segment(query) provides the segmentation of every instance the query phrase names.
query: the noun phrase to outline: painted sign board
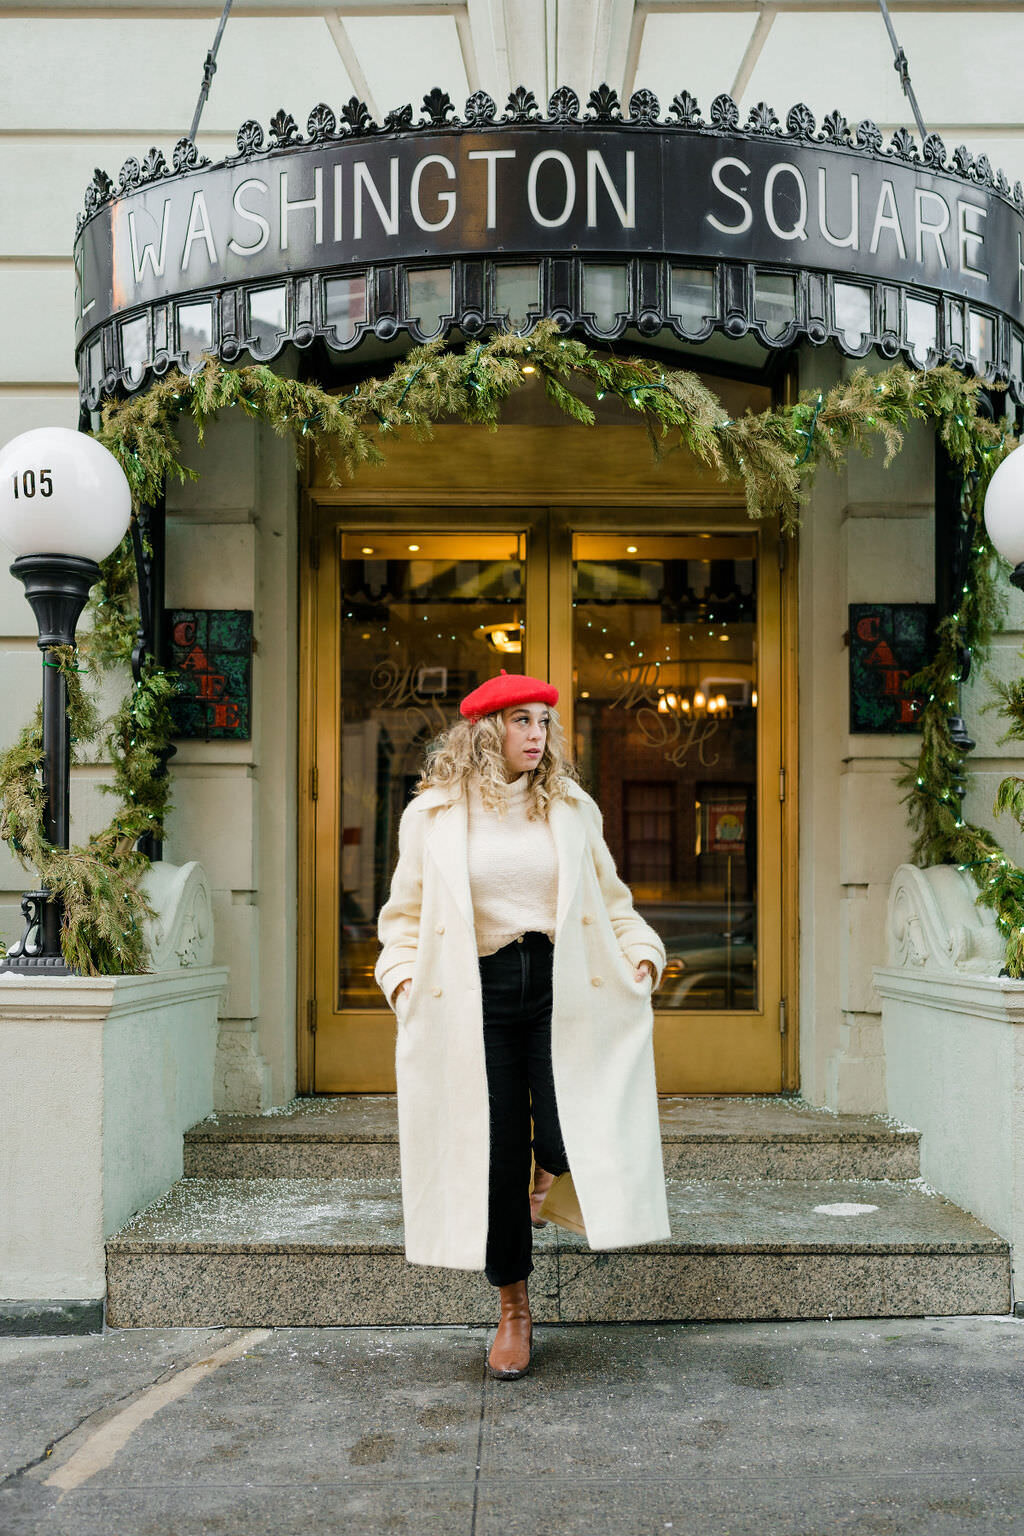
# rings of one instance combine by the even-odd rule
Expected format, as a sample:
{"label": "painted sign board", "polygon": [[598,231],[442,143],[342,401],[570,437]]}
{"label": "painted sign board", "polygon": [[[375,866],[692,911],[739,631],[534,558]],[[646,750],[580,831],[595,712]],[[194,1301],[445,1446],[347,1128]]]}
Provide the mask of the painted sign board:
{"label": "painted sign board", "polygon": [[170,642],[169,666],[179,671],[183,688],[172,704],[177,737],[206,739],[229,738],[247,741],[251,736],[251,694],[252,612],[239,610],[172,610],[167,614]]}
{"label": "painted sign board", "polygon": [[930,635],[934,611],[932,604],[849,604],[850,659],[849,664],[850,705],[850,731],[864,733],[905,733],[917,730],[922,699],[907,692],[906,680],[926,665],[931,656]]}

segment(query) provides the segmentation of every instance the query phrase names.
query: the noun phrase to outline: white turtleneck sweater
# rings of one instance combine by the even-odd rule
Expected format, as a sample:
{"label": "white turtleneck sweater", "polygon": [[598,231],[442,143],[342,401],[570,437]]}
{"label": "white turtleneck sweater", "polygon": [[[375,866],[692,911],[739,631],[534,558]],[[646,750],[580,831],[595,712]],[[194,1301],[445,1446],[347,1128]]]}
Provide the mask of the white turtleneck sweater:
{"label": "white turtleneck sweater", "polygon": [[504,787],[505,815],[484,805],[478,782],[471,780],[468,795],[468,868],[479,956],[489,955],[529,931],[543,932],[554,940],[558,881],[557,854],[548,820],[527,818],[529,774],[525,773]]}

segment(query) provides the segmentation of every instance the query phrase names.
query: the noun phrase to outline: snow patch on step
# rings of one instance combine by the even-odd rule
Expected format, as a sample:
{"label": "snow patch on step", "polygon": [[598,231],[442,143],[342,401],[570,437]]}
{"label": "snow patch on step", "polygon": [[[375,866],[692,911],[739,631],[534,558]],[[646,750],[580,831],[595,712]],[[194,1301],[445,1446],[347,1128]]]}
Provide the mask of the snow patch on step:
{"label": "snow patch on step", "polygon": [[822,1204],[814,1207],[815,1213],[838,1216],[852,1216],[872,1213],[877,1211],[879,1207],[873,1204],[863,1204],[852,1202],[838,1202],[829,1204]]}

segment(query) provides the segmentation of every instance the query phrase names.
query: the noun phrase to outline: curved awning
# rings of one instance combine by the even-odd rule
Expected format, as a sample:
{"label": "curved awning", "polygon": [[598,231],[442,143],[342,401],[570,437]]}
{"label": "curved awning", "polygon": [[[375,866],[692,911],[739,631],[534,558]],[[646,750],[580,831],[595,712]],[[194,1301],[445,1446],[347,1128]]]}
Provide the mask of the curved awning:
{"label": "curved awning", "polygon": [[265,130],[252,120],[238,130],[237,153],[214,165],[182,138],[169,165],[160,151],[126,161],[116,182],[100,171],[89,186],[74,248],[79,288],[77,350],[82,398],[92,408],[102,392],[137,389],[175,364],[187,368],[208,350],[227,362],[274,359],[287,347],[323,346],[335,359],[359,350],[369,336],[386,343],[455,332],[473,338],[490,326],[523,328],[548,315],[598,341],[644,340],[682,348],[751,337],[764,350],[830,342],[848,356],[903,356],[917,367],[945,360],[1008,384],[1015,399],[1024,400],[1024,193],[981,157],[897,130],[887,146],[875,125],[829,113],[819,125],[807,106],[795,105],[783,119],[761,103],[742,121],[732,97],[718,95],[706,111],[684,90],[665,109],[651,91],[636,90],[625,109],[604,86],[583,102],[567,87],[553,92],[544,117],[531,91],[514,90],[503,113],[483,90],[469,97],[460,120],[448,95],[436,89],[425,96],[418,122],[407,106],[376,125],[356,98],[338,115],[324,104],[312,109],[304,132],[283,110]]}

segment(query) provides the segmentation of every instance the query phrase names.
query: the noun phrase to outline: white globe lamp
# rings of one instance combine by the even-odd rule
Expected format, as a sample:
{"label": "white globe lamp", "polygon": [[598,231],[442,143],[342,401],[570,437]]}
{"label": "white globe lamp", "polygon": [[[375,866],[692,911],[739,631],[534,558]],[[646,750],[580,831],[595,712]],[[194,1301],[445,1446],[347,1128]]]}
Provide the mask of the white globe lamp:
{"label": "white globe lamp", "polygon": [[[43,744],[44,834],[53,847],[68,848],[70,827],[70,748],[66,680],[62,669],[44,654],[51,647],[74,645],[76,627],[90,589],[100,575],[99,562],[119,547],[131,520],[131,493],[125,474],[112,454],[93,439],[66,428],[40,428],[19,435],[0,449],[0,539],[16,557],[9,569],[23,584],[37,621],[39,647],[43,652]],[[60,946],[61,903],[49,890],[28,892],[21,903],[27,926],[0,965],[0,971],[48,975],[68,974]]]}
{"label": "white globe lamp", "polygon": [[1000,464],[993,475],[985,496],[984,516],[989,538],[996,549],[1014,568],[1010,580],[1018,587],[1024,589],[1024,445],[1012,451]]}
{"label": "white globe lamp", "polygon": [[23,433],[0,448],[0,538],[16,556],[43,554],[71,555],[98,563],[118,548],[130,524],[131,494],[125,474],[115,457],[95,439],[67,428],[45,427]]}

